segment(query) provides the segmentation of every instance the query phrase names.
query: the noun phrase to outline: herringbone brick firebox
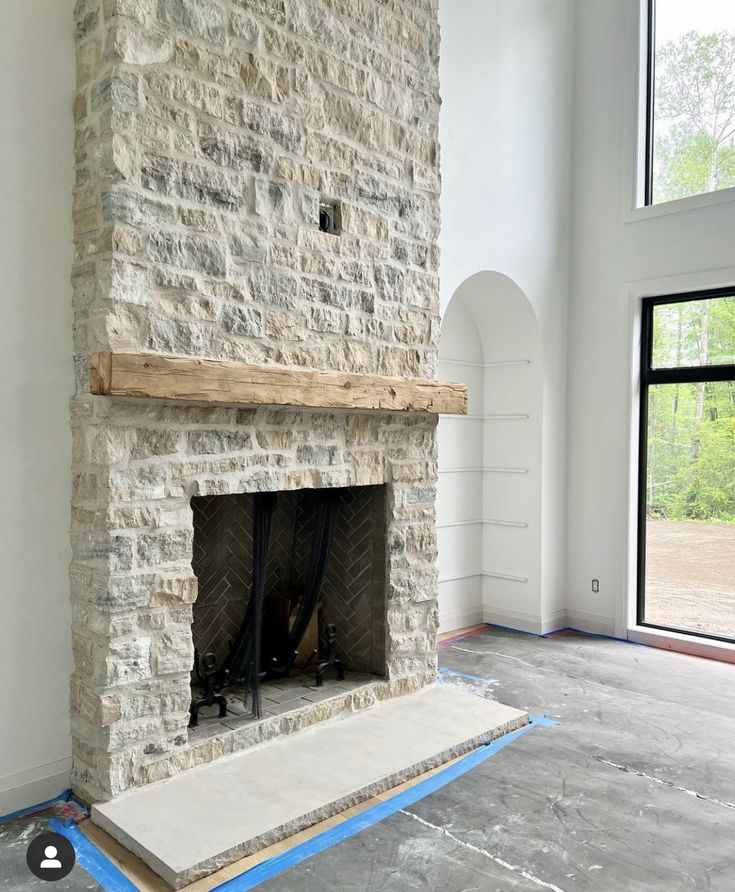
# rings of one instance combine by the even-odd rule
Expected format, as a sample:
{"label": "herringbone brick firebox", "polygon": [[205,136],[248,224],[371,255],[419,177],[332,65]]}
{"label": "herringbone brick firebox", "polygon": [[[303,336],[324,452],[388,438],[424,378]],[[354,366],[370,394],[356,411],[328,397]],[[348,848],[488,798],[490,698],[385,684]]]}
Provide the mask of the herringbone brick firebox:
{"label": "herringbone brick firebox", "polygon": [[[324,629],[331,623],[337,628],[337,654],[349,671],[383,676],[385,672],[386,546],[385,486],[338,488],[337,519],[318,612],[322,649],[324,653]],[[198,596],[193,608],[193,641],[198,654],[213,653],[221,666],[239,631],[252,590],[254,493],[194,498],[191,503],[194,517],[193,568],[198,580]],[[316,524],[318,489],[278,493],[266,571],[266,594],[281,591],[303,591],[308,567],[311,540]],[[298,662],[305,664],[311,655],[303,654]]]}

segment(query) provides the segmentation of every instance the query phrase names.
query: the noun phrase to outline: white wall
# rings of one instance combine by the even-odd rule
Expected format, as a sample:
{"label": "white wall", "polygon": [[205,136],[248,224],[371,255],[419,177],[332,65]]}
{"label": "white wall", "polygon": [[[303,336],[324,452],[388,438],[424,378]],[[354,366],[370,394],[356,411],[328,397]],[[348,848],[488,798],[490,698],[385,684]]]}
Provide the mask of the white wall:
{"label": "white wall", "polygon": [[[628,619],[624,607],[635,569],[631,565],[629,527],[633,419],[636,396],[635,377],[638,345],[635,341],[634,320],[640,296],[735,283],[735,233],[735,200],[666,214],[648,210],[631,215],[634,172],[639,0],[578,0],[576,16],[575,87],[575,147],[573,221],[573,264],[570,339],[569,413],[568,586],[568,614],[574,625],[625,636]],[[600,594],[591,592],[591,578],[600,578]]]}
{"label": "white wall", "polygon": [[69,730],[70,616],[68,580],[71,464],[68,400],[74,387],[71,354],[71,288],[72,238],[74,33],[73,0],[3,0],[0,34],[0,105],[3,135],[0,145],[0,295],[4,320],[0,330],[0,401],[3,417],[0,463],[4,470],[0,519],[0,597],[1,647],[0,815],[59,793],[68,780],[71,746]]}
{"label": "white wall", "polygon": [[483,272],[467,279],[456,291],[443,317],[439,372],[445,380],[462,378],[470,387],[469,416],[442,417],[439,427],[439,477],[438,506],[440,605],[442,630],[456,629],[482,621],[538,632],[543,631],[539,613],[543,590],[542,535],[543,360],[539,325],[528,299],[510,279],[497,273]]}
{"label": "white wall", "polygon": [[[634,360],[632,296],[734,282],[735,201],[664,215],[630,216],[636,85],[629,75],[637,65],[637,0],[578,0],[573,22],[573,0],[442,0],[443,289],[443,308],[463,282],[484,269],[507,275],[528,297],[539,320],[544,359],[541,494],[540,585],[527,612],[547,626],[563,613],[571,625],[621,634],[627,621],[623,608],[628,581],[630,450]],[[0,740],[0,814],[56,793],[64,784],[69,765],[68,678],[71,668],[68,597],[70,449],[67,402],[72,391],[70,286],[74,52],[73,0],[5,0],[0,38],[0,105],[4,118],[4,138],[0,144],[0,270],[5,323],[0,328],[0,392],[4,421],[0,449],[5,475],[0,530],[3,725]],[[566,382],[570,218],[573,222],[568,391]],[[565,463],[568,440],[567,577],[563,574]],[[490,461],[494,441],[482,440],[483,461]],[[478,510],[469,503],[457,508],[466,520]],[[476,542],[461,560],[469,565],[478,551]],[[601,579],[601,594],[591,594],[591,578]],[[442,546],[442,561],[455,549],[447,539]],[[521,388],[517,383],[497,385],[494,392]],[[488,393],[486,374],[475,386]],[[472,355],[481,348],[474,342],[465,348]],[[485,541],[483,562],[494,547]]]}
{"label": "white wall", "polygon": [[460,300],[453,300],[443,318],[440,351],[439,375],[441,380],[460,380],[469,387],[469,417],[453,416],[440,419],[438,434],[439,468],[437,503],[438,562],[440,591],[440,632],[447,632],[483,622],[483,560],[482,543],[483,493],[478,469],[483,466],[484,430],[482,419],[484,411],[484,352],[477,325],[468,307]]}
{"label": "white wall", "polygon": [[573,0],[439,0],[442,35],[441,75],[443,103],[441,126],[443,188],[442,231],[442,305],[445,309],[459,286],[476,273],[486,270],[501,273],[517,284],[530,300],[540,324],[544,359],[543,466],[537,482],[541,489],[542,533],[540,548],[543,569],[537,595],[517,611],[527,615],[529,629],[554,627],[564,622],[564,536],[566,444],[566,346],[570,251],[569,238],[571,193]]}

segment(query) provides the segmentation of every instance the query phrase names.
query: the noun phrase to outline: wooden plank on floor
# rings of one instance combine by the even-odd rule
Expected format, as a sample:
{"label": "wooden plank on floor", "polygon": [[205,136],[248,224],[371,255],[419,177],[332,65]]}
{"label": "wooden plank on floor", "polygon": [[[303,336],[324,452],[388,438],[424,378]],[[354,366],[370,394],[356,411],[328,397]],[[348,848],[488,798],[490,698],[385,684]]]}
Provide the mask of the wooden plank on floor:
{"label": "wooden plank on floor", "polygon": [[465,636],[486,630],[489,627],[485,624],[480,624],[444,633],[437,636],[438,643],[441,643],[452,640],[461,636]]}

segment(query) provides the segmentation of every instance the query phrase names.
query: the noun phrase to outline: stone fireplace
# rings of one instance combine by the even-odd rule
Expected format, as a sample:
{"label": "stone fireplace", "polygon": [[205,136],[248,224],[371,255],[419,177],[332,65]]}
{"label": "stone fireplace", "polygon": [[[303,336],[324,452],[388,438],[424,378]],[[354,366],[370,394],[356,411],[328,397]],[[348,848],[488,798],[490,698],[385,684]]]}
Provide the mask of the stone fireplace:
{"label": "stone fireplace", "polygon": [[[96,801],[434,682],[436,665],[435,413],[269,405],[211,403],[205,398],[180,401],[93,394],[89,357],[102,351],[207,359],[267,368],[434,381],[438,338],[438,32],[436,0],[78,0],[78,65],[75,215],[74,332],[77,391],[71,406],[74,448],[72,600],[75,667],[71,687],[75,792]],[[309,517],[318,491],[338,490],[342,513],[320,599],[322,652],[326,625],[335,623],[340,658],[364,683],[252,720],[247,715],[188,728],[195,645],[223,654],[248,600],[249,571],[246,540],[255,493],[278,493],[279,516],[267,576],[271,591],[302,584]],[[237,581],[216,565],[224,548],[244,567]],[[219,515],[230,538],[207,542],[207,518]]]}

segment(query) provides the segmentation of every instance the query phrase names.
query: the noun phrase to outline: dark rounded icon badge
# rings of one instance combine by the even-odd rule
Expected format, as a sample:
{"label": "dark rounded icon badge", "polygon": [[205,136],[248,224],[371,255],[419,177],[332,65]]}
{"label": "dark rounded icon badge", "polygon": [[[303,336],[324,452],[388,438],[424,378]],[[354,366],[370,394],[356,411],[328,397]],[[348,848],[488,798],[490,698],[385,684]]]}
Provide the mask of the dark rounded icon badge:
{"label": "dark rounded icon badge", "polygon": [[76,858],[73,846],[67,838],[59,834],[51,832],[45,832],[34,838],[28,847],[26,856],[27,864],[32,873],[41,880],[54,881],[62,879],[70,873],[74,866]]}

